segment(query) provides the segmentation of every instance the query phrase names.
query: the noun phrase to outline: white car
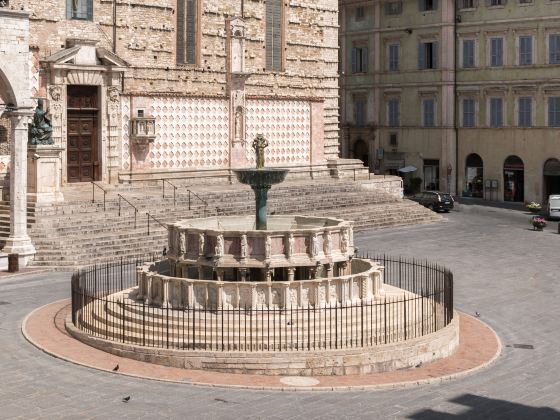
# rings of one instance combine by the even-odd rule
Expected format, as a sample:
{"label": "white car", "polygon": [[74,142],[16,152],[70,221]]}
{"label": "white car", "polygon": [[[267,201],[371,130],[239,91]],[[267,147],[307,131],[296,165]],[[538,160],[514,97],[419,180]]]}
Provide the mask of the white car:
{"label": "white car", "polygon": [[553,218],[560,218],[560,195],[550,195],[548,199],[548,217],[552,219]]}

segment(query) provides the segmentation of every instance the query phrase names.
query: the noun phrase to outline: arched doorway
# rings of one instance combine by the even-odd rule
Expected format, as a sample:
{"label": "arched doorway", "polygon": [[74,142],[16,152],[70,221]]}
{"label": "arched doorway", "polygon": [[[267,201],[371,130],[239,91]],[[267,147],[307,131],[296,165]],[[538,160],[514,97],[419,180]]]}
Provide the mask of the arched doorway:
{"label": "arched doorway", "polygon": [[369,154],[368,147],[366,143],[363,139],[359,138],[361,139],[356,140],[354,144],[353,151],[353,158],[358,159],[362,160],[365,166],[369,166]]}
{"label": "arched doorway", "polygon": [[543,201],[546,201],[549,195],[554,194],[560,194],[560,160],[553,158],[546,160],[543,169],[543,180],[544,192]]}
{"label": "arched doorway", "polygon": [[518,156],[512,155],[507,158],[504,163],[503,179],[504,191],[504,201],[519,202],[524,202],[524,163]]}
{"label": "arched doorway", "polygon": [[483,198],[483,160],[477,153],[473,153],[468,155],[466,159],[465,180],[465,189],[468,196]]}

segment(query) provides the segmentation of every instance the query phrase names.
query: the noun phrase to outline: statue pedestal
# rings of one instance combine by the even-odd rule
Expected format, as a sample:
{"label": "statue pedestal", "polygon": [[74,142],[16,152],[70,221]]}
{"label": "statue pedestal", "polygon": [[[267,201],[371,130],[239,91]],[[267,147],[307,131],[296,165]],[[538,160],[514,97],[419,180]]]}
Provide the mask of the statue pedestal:
{"label": "statue pedestal", "polygon": [[61,155],[64,149],[60,147],[51,145],[28,145],[28,189],[27,196],[29,202],[33,202],[41,204],[59,202],[65,201],[61,190],[61,166],[62,162]]}

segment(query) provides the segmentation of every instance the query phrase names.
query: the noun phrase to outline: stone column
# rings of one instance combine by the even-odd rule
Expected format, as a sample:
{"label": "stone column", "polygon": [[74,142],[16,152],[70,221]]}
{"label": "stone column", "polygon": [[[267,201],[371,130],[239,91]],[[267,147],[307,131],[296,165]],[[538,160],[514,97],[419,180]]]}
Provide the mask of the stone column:
{"label": "stone column", "polygon": [[20,265],[25,266],[28,262],[32,260],[36,252],[27,232],[27,159],[28,125],[29,119],[32,115],[31,113],[21,112],[14,112],[11,117],[12,134],[10,147],[11,156],[10,179],[10,235],[6,241],[3,252],[8,254],[13,253],[19,254]]}
{"label": "stone column", "polygon": [[295,278],[295,268],[291,267],[287,269],[288,271],[288,281],[293,282]]}

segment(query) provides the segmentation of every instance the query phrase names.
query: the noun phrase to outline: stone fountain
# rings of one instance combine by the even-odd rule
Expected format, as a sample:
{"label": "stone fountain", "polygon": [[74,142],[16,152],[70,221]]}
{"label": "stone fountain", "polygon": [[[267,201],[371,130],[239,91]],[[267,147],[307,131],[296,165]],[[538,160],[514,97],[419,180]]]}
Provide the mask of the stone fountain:
{"label": "stone fountain", "polygon": [[255,194],[256,214],[256,230],[267,230],[267,194],[272,185],[284,182],[288,169],[273,169],[264,167],[264,150],[269,144],[262,134],[258,134],[253,142],[252,146],[256,154],[256,169],[245,169],[235,170],[238,181],[244,184],[251,186]]}

